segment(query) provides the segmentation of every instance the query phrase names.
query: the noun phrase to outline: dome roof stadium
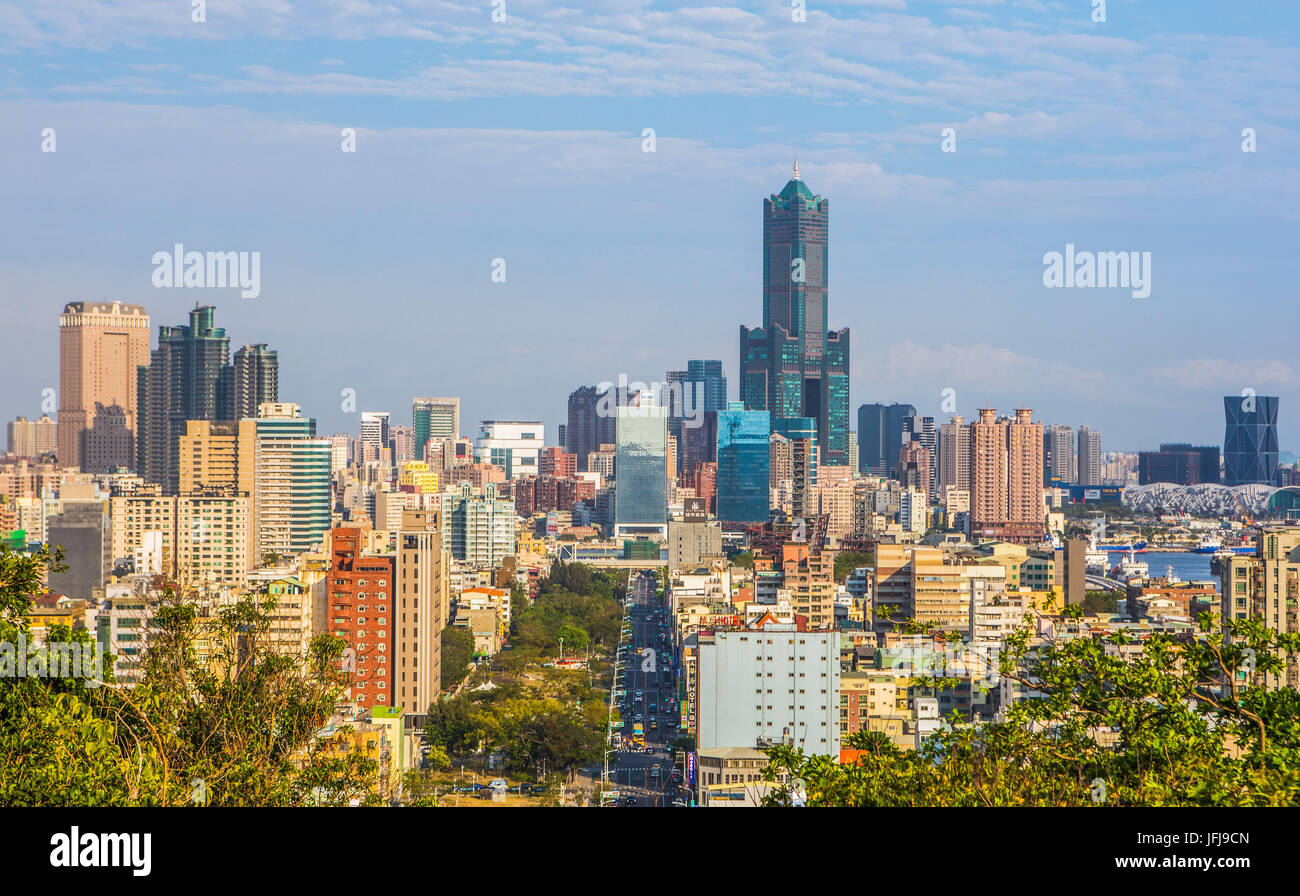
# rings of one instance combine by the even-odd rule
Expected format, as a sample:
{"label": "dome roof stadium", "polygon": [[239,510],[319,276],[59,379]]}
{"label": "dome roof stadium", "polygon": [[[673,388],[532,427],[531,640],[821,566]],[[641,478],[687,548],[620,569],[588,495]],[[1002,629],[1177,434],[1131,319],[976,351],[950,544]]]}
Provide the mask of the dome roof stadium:
{"label": "dome roof stadium", "polygon": [[1122,493],[1121,502],[1126,508],[1139,513],[1167,513],[1209,516],[1263,515],[1268,511],[1270,499],[1278,489],[1262,484],[1250,484],[1230,487],[1218,484],[1177,485],[1170,483],[1153,483],[1146,485],[1126,487]]}

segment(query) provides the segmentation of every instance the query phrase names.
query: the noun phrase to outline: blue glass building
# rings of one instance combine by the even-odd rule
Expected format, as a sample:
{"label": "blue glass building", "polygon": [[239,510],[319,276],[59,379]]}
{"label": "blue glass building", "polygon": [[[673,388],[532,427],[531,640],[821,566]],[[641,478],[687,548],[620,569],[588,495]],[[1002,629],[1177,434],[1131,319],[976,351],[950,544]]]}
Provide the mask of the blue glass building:
{"label": "blue glass building", "polygon": [[769,519],[770,414],[766,411],[743,410],[743,403],[734,402],[731,409],[718,412],[717,461],[717,516],[720,521],[738,523],[766,523]]}
{"label": "blue glass building", "polygon": [[1229,486],[1255,483],[1273,485],[1278,479],[1279,446],[1277,429],[1278,409],[1278,397],[1252,396],[1225,396],[1224,401],[1226,428],[1223,452],[1224,470],[1223,484]]}

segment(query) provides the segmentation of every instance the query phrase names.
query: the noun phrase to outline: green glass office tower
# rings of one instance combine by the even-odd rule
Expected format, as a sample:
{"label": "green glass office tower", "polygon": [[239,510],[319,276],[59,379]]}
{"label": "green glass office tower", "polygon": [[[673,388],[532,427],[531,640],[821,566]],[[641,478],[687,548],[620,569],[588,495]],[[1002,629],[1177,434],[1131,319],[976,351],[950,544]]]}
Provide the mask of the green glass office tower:
{"label": "green glass office tower", "polygon": [[213,306],[201,306],[190,311],[188,326],[161,326],[159,332],[158,347],[152,351],[149,365],[137,368],[137,473],[147,482],[161,485],[167,494],[176,494],[178,480],[178,443],[188,420],[220,420],[229,412],[230,401],[226,391],[231,380],[228,370],[229,340],[224,329],[215,326]]}
{"label": "green glass office tower", "polygon": [[331,442],[315,437],[315,419],[302,417],[296,404],[278,404],[265,407],[268,415],[256,417],[256,488],[255,511],[257,556],[259,562],[270,554],[285,555],[301,553],[318,546],[331,526]]}
{"label": "green glass office tower", "polygon": [[740,327],[741,399],[748,410],[768,410],[772,418],[812,417],[816,420],[822,464],[839,466],[848,464],[849,374],[849,330],[828,331],[828,200],[813,193],[800,178],[796,164],[793,176],[780,193],[764,200],[763,294],[763,327],[755,329]]}

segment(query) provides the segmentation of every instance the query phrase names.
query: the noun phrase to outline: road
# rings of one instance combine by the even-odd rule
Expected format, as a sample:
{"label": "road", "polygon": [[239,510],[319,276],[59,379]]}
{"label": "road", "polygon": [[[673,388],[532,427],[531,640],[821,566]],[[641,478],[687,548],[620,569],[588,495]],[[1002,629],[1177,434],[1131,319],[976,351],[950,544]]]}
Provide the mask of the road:
{"label": "road", "polygon": [[[674,775],[669,744],[677,737],[678,710],[673,706],[676,699],[676,661],[668,640],[667,614],[661,598],[656,596],[656,577],[652,570],[631,573],[629,585],[631,637],[624,640],[622,695],[619,708],[624,723],[622,731],[625,748],[619,751],[617,763],[610,776],[627,806],[671,806],[675,801],[686,802],[687,793],[677,782],[680,774]],[[643,725],[646,748],[643,752],[633,747],[634,725],[639,722]]]}

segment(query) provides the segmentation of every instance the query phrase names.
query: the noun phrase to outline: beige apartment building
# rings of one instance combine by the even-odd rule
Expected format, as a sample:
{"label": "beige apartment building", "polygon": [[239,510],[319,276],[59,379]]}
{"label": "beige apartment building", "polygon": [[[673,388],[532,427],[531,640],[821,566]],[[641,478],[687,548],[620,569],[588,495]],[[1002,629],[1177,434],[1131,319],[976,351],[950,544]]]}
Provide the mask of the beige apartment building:
{"label": "beige apartment building", "polygon": [[842,539],[854,533],[855,509],[855,499],[862,490],[862,483],[858,480],[843,478],[830,481],[821,480],[819,470],[819,482],[817,487],[818,505],[817,512],[828,517],[827,532],[828,545],[838,547]]}
{"label": "beige apartment building", "polygon": [[156,567],[158,571],[171,571],[176,557],[176,498],[142,494],[110,498],[111,553],[115,563],[128,559],[135,561],[137,572],[144,572],[150,567],[144,561],[142,553],[147,550],[151,540],[150,533],[156,533],[157,560]]}
{"label": "beige apartment building", "polygon": [[178,496],[134,495],[110,499],[111,550],[114,561],[132,558],[138,571],[158,570],[168,575],[178,574],[182,581],[194,586],[209,585],[238,588],[243,586],[251,568],[250,553],[252,522],[250,499],[246,496]]}
{"label": "beige apartment building", "polygon": [[7,425],[8,451],[11,455],[32,459],[57,452],[57,423],[47,415],[42,415],[40,419],[33,421],[21,416]]}
{"label": "beige apartment building", "polygon": [[897,623],[910,619],[947,628],[966,628],[969,624],[973,580],[1005,582],[1006,572],[1002,566],[951,563],[942,550],[935,548],[882,544],[877,546],[877,558],[873,584],[874,598],[882,628],[887,628],[887,619]]}
{"label": "beige apartment building", "polygon": [[405,511],[398,537],[396,616],[397,663],[394,702],[408,713],[423,716],[440,692],[441,631],[449,614],[447,556],[442,547],[440,509]]}
{"label": "beige apartment building", "polygon": [[246,419],[235,422],[221,422],[198,420],[187,421],[185,434],[179,438],[178,465],[178,494],[188,494],[207,491],[226,491],[233,494],[253,495],[255,487],[257,432],[255,419]]}
{"label": "beige apartment building", "polygon": [[[57,455],[62,465],[86,468],[85,436],[95,426],[97,409],[121,408],[125,430],[131,434],[133,447],[136,433],[137,387],[137,367],[150,363],[150,319],[143,306],[112,302],[75,302],[66,305],[60,317],[60,370]],[[101,459],[101,466],[135,467],[134,451],[128,455]]]}
{"label": "beige apartment building", "polygon": [[[1256,554],[1230,557],[1222,568],[1221,596],[1224,621],[1255,619],[1269,628],[1282,633],[1300,633],[1300,528],[1263,529],[1256,534]],[[1300,666],[1295,655],[1287,656],[1284,674],[1255,673],[1257,683],[1273,687],[1300,687]]]}

